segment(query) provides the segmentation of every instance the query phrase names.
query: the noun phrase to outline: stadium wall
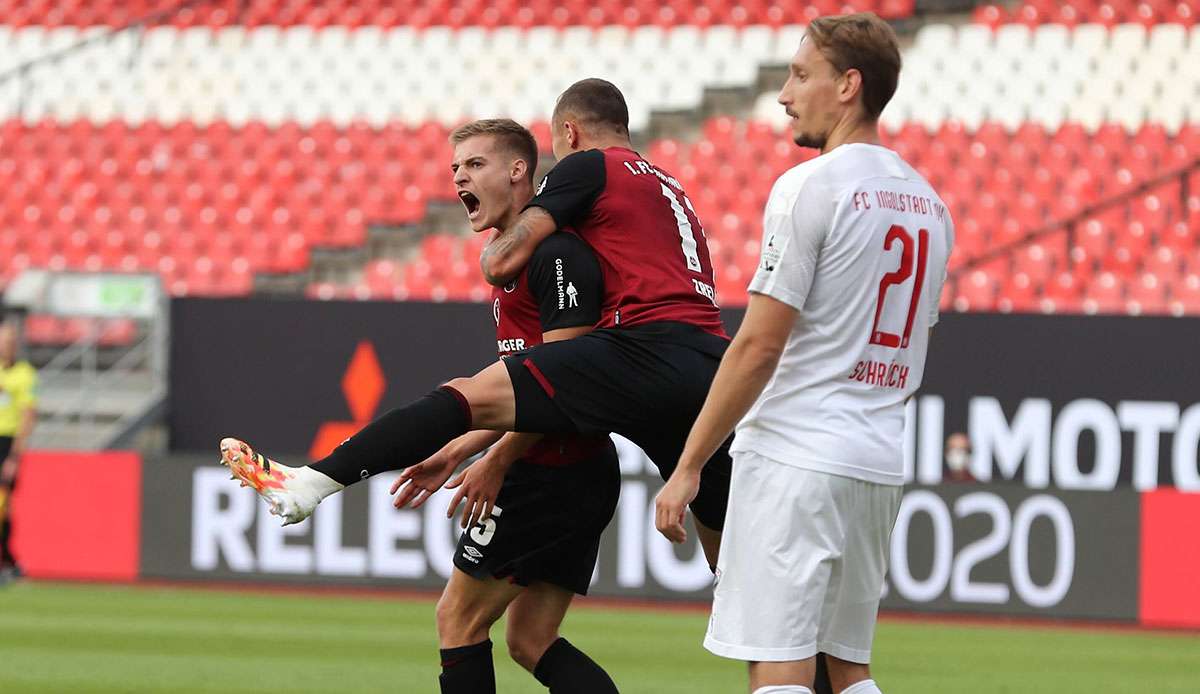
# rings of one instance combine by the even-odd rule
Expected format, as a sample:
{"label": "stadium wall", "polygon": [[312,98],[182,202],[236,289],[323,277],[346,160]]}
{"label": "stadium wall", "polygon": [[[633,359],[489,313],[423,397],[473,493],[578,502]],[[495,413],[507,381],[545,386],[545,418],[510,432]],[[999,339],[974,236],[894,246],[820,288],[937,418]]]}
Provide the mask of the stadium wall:
{"label": "stadium wall", "polygon": [[[211,455],[179,454],[145,461],[130,452],[95,453],[29,452],[12,509],[15,550],[32,578],[129,581],[143,579],[371,587],[383,589],[435,589],[442,585],[450,568],[457,530],[444,511],[450,493],[440,491],[421,510],[394,510],[386,490],[394,477],[384,474],[325,501],[309,521],[283,529],[251,492],[239,487]],[[1200,628],[1200,536],[1187,529],[1200,527],[1200,495],[1171,489],[1139,492],[1126,488],[1106,492],[1029,489],[1014,483],[909,485],[891,543],[884,609],[929,613],[1091,619],[1176,628]],[[622,598],[707,601],[711,577],[694,541],[675,548],[653,530],[652,502],[658,479],[636,447],[621,441],[623,484],[619,508],[604,538],[591,594]]]}
{"label": "stadium wall", "polygon": [[[921,394],[910,401],[906,464],[909,481],[935,485],[943,479],[943,442],[951,432],[967,432],[974,443],[970,471],[977,480],[1013,480],[1029,487],[1097,491],[1129,486],[1144,492],[1166,485],[1200,492],[1200,400],[1200,369],[1195,368],[1197,318],[968,314],[946,314],[935,331]],[[487,304],[273,300],[177,299],[173,301],[169,420],[171,449],[183,452],[214,450],[221,436],[245,436],[266,452],[317,457],[378,414],[407,402],[452,377],[472,374],[495,358],[493,313]],[[741,322],[742,310],[724,313],[731,334]]]}

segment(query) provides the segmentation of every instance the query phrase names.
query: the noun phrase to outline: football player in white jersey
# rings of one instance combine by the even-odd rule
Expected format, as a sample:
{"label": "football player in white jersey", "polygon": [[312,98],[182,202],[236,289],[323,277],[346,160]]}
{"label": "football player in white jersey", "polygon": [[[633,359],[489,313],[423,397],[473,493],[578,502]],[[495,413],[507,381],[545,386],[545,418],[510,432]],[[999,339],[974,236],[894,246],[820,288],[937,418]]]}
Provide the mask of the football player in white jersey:
{"label": "football player in white jersey", "polygon": [[765,208],[761,262],[752,281],[746,318],[724,357],[675,471],[657,498],[656,525],[670,540],[684,540],[683,509],[696,492],[702,464],[737,425],[729,509],[718,560],[714,604],[704,647],[717,655],[749,661],[750,691],[756,694],[811,694],[817,653],[825,654],[834,693],[879,694],[868,667],[885,572],[888,541],[901,498],[904,403],[921,384],[930,330],[934,325],[954,232],[947,208],[925,180],[894,152],[879,145],[877,118],[897,86],[901,60],[894,31],[872,13],[814,19],[803,38],[778,99],[787,111],[796,144],[820,149],[821,155],[788,171],[776,181]]}

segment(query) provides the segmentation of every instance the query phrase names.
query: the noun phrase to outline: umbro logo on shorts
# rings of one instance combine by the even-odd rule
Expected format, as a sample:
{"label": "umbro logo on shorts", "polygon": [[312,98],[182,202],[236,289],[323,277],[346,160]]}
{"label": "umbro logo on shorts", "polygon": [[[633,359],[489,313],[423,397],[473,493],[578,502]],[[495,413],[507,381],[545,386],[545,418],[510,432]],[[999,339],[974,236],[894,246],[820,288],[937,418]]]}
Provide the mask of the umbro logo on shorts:
{"label": "umbro logo on shorts", "polygon": [[483,554],[479,550],[472,546],[466,546],[464,551],[472,557],[477,558],[482,558]]}

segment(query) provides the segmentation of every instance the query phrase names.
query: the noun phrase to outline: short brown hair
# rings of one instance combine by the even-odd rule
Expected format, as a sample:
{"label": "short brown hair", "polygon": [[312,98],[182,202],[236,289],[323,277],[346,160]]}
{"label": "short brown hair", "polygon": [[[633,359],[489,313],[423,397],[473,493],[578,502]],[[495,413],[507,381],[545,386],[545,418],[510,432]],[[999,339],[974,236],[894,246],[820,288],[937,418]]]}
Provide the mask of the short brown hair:
{"label": "short brown hair", "polygon": [[574,83],[558,97],[553,115],[554,120],[558,122],[564,115],[569,113],[585,123],[604,125],[611,128],[621,135],[629,136],[629,114],[627,104],[620,90],[613,83],[597,78],[589,78]]}
{"label": "short brown hair", "polygon": [[538,145],[531,131],[510,119],[481,119],[461,125],[452,132],[449,139],[452,144],[457,145],[470,138],[485,135],[492,136],[499,148],[518,157],[527,163],[527,179],[533,182],[538,161]]}
{"label": "short brown hair", "polygon": [[901,58],[896,35],[892,27],[872,12],[815,18],[808,26],[806,35],[840,74],[854,68],[861,74],[863,104],[870,118],[877,118],[896,91],[901,64]]}

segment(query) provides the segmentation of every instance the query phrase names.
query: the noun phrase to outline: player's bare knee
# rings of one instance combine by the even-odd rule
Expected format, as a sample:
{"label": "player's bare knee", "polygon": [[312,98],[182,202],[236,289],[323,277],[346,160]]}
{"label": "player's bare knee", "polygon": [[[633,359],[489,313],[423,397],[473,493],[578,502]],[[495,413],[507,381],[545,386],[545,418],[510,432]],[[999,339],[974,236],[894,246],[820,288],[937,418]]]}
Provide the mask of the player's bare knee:
{"label": "player's bare knee", "polygon": [[532,672],[547,649],[557,638],[557,630],[547,632],[541,629],[534,628],[530,629],[514,628],[511,623],[506,633],[506,642],[511,658],[525,669]]}
{"label": "player's bare knee", "polygon": [[470,409],[472,426],[478,428],[498,427],[507,424],[502,417],[505,409],[500,401],[503,393],[480,374],[470,377],[459,377],[446,382],[444,386],[454,389],[466,399]]}
{"label": "player's bare knee", "polygon": [[486,638],[491,625],[490,621],[481,606],[473,602],[448,593],[443,593],[436,606],[435,615],[440,644],[442,648],[454,647],[478,643]]}
{"label": "player's bare knee", "polygon": [[470,400],[475,390],[476,390],[473,377],[457,377],[443,384],[443,387],[451,388]]}
{"label": "player's bare knee", "polygon": [[523,635],[515,634],[510,630],[506,635],[506,641],[509,654],[512,660],[528,671],[532,672],[536,665],[537,661],[540,657],[541,653],[534,653],[535,648],[528,638],[524,637]]}

